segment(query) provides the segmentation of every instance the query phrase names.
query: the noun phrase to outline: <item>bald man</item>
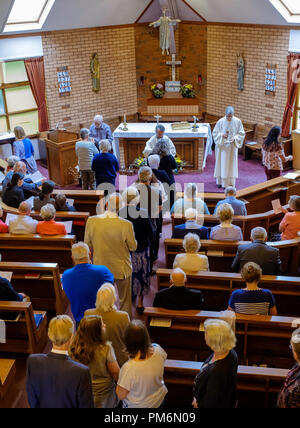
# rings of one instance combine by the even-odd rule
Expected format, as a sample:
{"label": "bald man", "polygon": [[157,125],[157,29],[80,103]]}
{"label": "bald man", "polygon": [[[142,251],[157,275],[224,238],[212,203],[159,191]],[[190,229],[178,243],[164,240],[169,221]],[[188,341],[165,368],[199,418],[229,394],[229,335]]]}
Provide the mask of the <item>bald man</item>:
{"label": "bald man", "polygon": [[30,215],[32,207],[31,206],[28,202],[25,201],[20,204],[19,209],[19,216],[9,222],[9,232],[12,234],[20,235],[27,234],[35,234],[38,221],[31,218]]}
{"label": "bald man", "polygon": [[170,277],[170,287],[166,289],[161,290],[155,294],[155,298],[153,304],[154,307],[158,307],[170,310],[200,310],[203,306],[203,296],[201,291],[192,289],[186,287],[187,278],[185,273],[179,268],[173,270]]}

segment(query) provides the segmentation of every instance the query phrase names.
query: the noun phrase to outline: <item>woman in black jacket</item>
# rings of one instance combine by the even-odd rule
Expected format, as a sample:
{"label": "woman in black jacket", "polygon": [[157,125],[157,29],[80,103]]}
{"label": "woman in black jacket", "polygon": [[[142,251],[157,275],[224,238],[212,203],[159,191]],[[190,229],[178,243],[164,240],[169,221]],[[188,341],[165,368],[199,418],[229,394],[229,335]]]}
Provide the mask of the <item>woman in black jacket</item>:
{"label": "woman in black jacket", "polygon": [[233,349],[236,344],[236,337],[231,327],[227,322],[220,319],[207,320],[204,324],[206,344],[215,352],[203,363],[200,373],[196,377],[194,385],[194,395],[193,408],[236,408],[236,392],[238,361],[237,355]]}
{"label": "woman in black jacket", "polygon": [[24,180],[24,174],[18,172],[13,174],[11,181],[7,186],[2,198],[4,203],[9,206],[18,209],[21,202],[23,202],[25,199],[24,193],[22,188]]}

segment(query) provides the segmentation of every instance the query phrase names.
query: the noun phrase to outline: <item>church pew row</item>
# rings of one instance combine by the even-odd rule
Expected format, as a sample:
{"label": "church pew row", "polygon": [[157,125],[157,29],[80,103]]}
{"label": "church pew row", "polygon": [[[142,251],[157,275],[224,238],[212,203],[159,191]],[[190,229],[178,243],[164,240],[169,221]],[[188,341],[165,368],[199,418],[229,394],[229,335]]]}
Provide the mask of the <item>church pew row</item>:
{"label": "church pew row", "polygon": [[[284,213],[275,214],[274,209],[265,213],[243,216],[235,216],[232,223],[240,227],[242,231],[244,240],[246,241],[250,240],[251,232],[253,228],[257,227],[261,227],[265,228],[268,234],[271,232],[278,232],[279,225],[284,216]],[[213,227],[219,224],[219,221],[215,215],[203,215],[203,225],[207,227]],[[172,231],[174,231],[175,226],[186,223],[186,218],[172,215]],[[286,209],[289,206],[285,206]]]}
{"label": "church pew row", "polygon": [[[239,366],[238,371],[237,387],[238,391],[238,408],[272,408],[276,407],[277,396],[282,387],[287,374],[289,370],[283,369],[279,369],[259,367]],[[166,360],[165,364],[164,379],[169,392],[166,398],[166,403],[167,407],[177,408],[190,406],[193,399],[193,386],[195,378],[201,369],[202,363],[198,362],[175,360]]]}
{"label": "church pew row", "polygon": [[[204,254],[208,256],[209,260],[210,270],[214,272],[232,272],[231,266],[236,254],[239,245],[248,244],[251,242],[230,242],[207,240],[202,240],[201,245],[200,254]],[[300,253],[300,237],[293,240],[274,242],[270,242],[267,244],[273,247],[279,249],[282,263],[282,275],[298,276]],[[166,268],[171,269],[173,266],[174,260],[177,254],[186,252],[183,248],[183,240],[179,239],[167,239],[164,241],[165,249],[165,256]]]}
{"label": "church pew row", "polygon": [[[245,284],[240,274],[221,272],[202,272],[197,274],[187,275],[187,287],[201,290],[203,294],[204,300],[203,310],[211,311],[227,309],[230,297],[233,291],[238,289],[245,288]],[[260,285],[263,288],[269,289],[275,297],[278,314],[282,316],[296,317],[300,316],[300,277],[276,276],[267,275],[262,277]],[[158,269],[156,273],[158,289],[166,288],[170,286],[170,279],[171,269]]]}
{"label": "church pew row", "polygon": [[58,263],[60,271],[62,272],[67,269],[73,267],[73,263],[71,253],[72,246],[76,241],[75,236],[71,235],[61,236],[22,235],[0,234],[0,253],[2,256],[2,261],[9,262],[50,263]]}
{"label": "church pew row", "polygon": [[[236,330],[237,342],[236,351],[238,354],[240,363],[246,365],[266,365],[269,367],[289,369],[294,365],[293,357],[289,347],[291,335],[294,330],[297,326],[297,320],[295,317],[263,316],[244,315],[236,314]],[[220,318],[220,312],[200,311],[172,311],[159,308],[146,308],[144,314],[145,323],[148,328],[152,341],[159,344],[165,349],[168,354],[169,358],[174,359],[196,361],[203,361],[207,359],[210,354],[210,351],[205,343],[203,332],[204,328],[203,324],[206,319],[211,319]]]}
{"label": "church pew row", "polygon": [[3,314],[11,313],[15,319],[14,321],[4,320],[6,331],[6,343],[0,343],[0,354],[7,353],[29,354],[42,352],[46,346],[48,338],[47,333],[47,317],[45,311],[33,311],[32,302],[6,302],[0,301],[0,313]]}
{"label": "church pew row", "polygon": [[[280,200],[282,206],[288,204],[291,195],[300,195],[300,181],[287,179],[283,176],[265,182],[242,189],[237,191],[237,198],[247,202],[247,209],[248,215],[264,213],[272,209],[272,201],[276,199]],[[210,212],[213,212],[219,200],[223,200],[225,197],[223,193],[198,193],[198,197],[204,198],[204,199],[208,206]],[[178,192],[176,197],[182,197],[184,193]],[[205,183],[204,185],[204,192],[205,190]]]}
{"label": "church pew row", "polygon": [[11,392],[14,386],[16,378],[16,362],[15,360],[7,359],[0,359],[0,408],[4,408],[5,406],[6,399],[9,392]]}
{"label": "church pew row", "polygon": [[[73,223],[72,229],[76,237],[77,241],[83,241],[84,239],[85,227],[90,214],[89,212],[66,212],[60,211],[62,212],[57,212],[55,220],[59,222],[60,221],[65,222],[70,221],[74,222]],[[3,220],[6,221],[6,217],[8,213],[16,215],[18,210],[14,210],[9,207],[4,208]],[[30,215],[33,218],[39,221],[43,221],[41,217],[40,212],[36,211],[32,211]]]}
{"label": "church pew row", "polygon": [[69,302],[62,288],[61,278],[60,276],[59,267],[57,263],[50,264],[44,263],[4,262],[0,262],[0,277],[2,272],[13,272],[11,283],[16,292],[25,293],[30,299],[32,303],[33,309],[48,311],[57,315],[64,314],[68,306]]}
{"label": "church pew row", "polygon": [[61,194],[65,195],[69,199],[74,199],[74,206],[78,212],[89,212],[91,216],[97,215],[97,206],[100,201],[100,207],[102,207],[104,200],[104,191],[98,190],[70,190],[64,189],[62,190],[54,190],[52,196],[54,199],[56,195]]}

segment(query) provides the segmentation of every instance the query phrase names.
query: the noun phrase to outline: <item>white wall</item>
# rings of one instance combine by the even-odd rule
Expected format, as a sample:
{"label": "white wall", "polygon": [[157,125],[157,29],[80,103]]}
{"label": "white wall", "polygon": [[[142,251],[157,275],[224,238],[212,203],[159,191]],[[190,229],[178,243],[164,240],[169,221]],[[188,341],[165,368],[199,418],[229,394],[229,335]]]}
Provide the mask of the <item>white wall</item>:
{"label": "white wall", "polygon": [[24,37],[8,38],[0,39],[0,61],[16,60],[21,59],[31,58],[43,56],[42,37],[40,36],[34,36],[32,37]]}
{"label": "white wall", "polygon": [[292,52],[300,53],[300,30],[291,30],[290,33],[290,40],[289,51]]}

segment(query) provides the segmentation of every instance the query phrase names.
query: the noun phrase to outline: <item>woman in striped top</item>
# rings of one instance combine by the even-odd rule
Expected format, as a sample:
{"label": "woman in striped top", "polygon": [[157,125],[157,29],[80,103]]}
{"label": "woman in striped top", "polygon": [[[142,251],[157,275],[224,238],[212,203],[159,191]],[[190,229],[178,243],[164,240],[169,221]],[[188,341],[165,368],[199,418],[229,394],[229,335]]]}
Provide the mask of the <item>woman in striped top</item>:
{"label": "woman in striped top", "polygon": [[246,283],[246,289],[236,290],[233,292],[229,302],[229,309],[237,313],[252,315],[277,315],[277,311],[274,297],[270,290],[258,288],[258,285],[261,279],[262,273],[262,269],[256,263],[250,262],[245,264],[241,271],[242,278]]}

